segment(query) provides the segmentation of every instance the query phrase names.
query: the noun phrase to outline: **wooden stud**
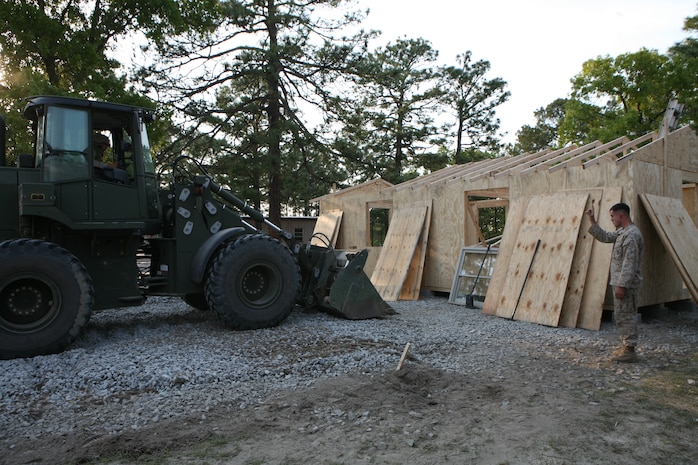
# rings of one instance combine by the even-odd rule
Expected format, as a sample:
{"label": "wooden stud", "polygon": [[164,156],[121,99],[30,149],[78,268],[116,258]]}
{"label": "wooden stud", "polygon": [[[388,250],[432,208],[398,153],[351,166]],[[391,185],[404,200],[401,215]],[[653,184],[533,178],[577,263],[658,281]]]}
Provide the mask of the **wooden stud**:
{"label": "wooden stud", "polygon": [[401,357],[397,366],[396,371],[400,371],[409,353],[409,351],[411,347],[411,343],[408,342],[405,346]]}

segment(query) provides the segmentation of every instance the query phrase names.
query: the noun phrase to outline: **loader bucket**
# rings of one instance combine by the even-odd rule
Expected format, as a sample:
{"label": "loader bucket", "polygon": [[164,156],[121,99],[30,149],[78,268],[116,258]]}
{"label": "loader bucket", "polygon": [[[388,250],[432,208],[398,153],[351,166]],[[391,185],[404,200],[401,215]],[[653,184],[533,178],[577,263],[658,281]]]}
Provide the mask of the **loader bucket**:
{"label": "loader bucket", "polygon": [[368,250],[363,250],[354,257],[345,268],[339,272],[331,286],[328,300],[324,305],[330,313],[335,313],[345,318],[354,320],[385,317],[396,313],[381,297],[363,270],[368,256]]}

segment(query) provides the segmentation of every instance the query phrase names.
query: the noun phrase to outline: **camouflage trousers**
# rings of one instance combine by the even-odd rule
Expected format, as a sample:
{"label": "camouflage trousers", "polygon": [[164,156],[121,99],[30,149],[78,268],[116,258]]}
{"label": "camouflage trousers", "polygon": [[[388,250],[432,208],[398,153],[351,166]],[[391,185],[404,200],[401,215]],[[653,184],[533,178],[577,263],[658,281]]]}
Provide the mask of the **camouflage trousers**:
{"label": "camouflage trousers", "polygon": [[616,299],[614,296],[614,316],[617,330],[620,334],[621,340],[624,346],[636,347],[638,340],[637,307],[638,296],[639,294],[639,289],[627,288],[624,299]]}

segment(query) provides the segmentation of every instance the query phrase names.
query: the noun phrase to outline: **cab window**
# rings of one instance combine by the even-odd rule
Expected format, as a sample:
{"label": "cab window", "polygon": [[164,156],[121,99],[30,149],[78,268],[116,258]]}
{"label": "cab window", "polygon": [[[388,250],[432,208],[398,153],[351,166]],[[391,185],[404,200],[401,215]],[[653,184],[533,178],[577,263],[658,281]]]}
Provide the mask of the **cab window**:
{"label": "cab window", "polygon": [[88,119],[88,114],[85,110],[57,107],[49,107],[45,119],[44,138],[43,142],[40,141],[42,149],[39,155],[41,156],[42,176],[45,181],[61,181],[87,178],[88,172],[88,166],[87,157],[90,145]]}
{"label": "cab window", "polygon": [[92,129],[91,140],[93,173],[96,180],[109,182],[127,186],[134,186],[136,175],[133,156],[132,130],[130,113],[116,112],[94,111],[92,117]]}

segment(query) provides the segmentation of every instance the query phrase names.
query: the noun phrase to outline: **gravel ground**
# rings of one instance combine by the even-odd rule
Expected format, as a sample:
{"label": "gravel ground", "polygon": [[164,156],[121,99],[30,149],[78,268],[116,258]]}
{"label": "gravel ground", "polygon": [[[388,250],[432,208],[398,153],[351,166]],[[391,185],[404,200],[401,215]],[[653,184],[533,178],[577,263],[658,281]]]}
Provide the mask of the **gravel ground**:
{"label": "gravel ground", "polygon": [[[153,298],[143,307],[94,313],[85,335],[62,354],[0,362],[0,445],[6,452],[0,463],[52,463],[52,451],[62,450],[55,463],[98,461],[105,455],[118,454],[125,438],[134,433],[160,431],[182,424],[219,431],[226,415],[259,415],[272,399],[320,388],[324,382],[333,390],[353,376],[396,389],[391,377],[407,342],[411,344],[410,356],[405,364],[406,373],[432,379],[444,379],[442,387],[432,386],[433,393],[452,390],[453,383],[482,383],[474,393],[489,393],[498,408],[511,407],[520,395],[506,390],[516,387],[519,394],[536,385],[528,400],[543,397],[546,383],[554,383],[555,391],[566,392],[581,411],[599,403],[594,397],[598,392],[615,393],[672,370],[672,366],[694,366],[693,371],[676,370],[689,401],[697,401],[695,365],[698,342],[698,311],[669,312],[664,318],[641,323],[640,364],[621,366],[608,362],[608,355],[618,344],[613,324],[605,321],[600,332],[541,326],[483,315],[479,311],[449,304],[444,297],[430,297],[414,302],[394,302],[398,314],[383,320],[347,321],[321,313],[295,312],[280,327],[239,333],[225,328],[213,313],[196,311],[177,298]],[[337,415],[350,423],[369,416],[368,411],[320,407],[321,401],[314,407],[324,424]],[[84,444],[112,437],[113,449],[86,452]],[[518,453],[517,457],[528,457],[528,463],[604,463],[604,453],[598,462],[540,460]],[[698,455],[692,445],[683,446],[685,462],[680,459],[665,463],[688,463]],[[380,452],[391,448],[389,440],[374,441],[364,449]],[[240,459],[206,463],[294,463],[283,459],[255,462]],[[698,405],[681,408],[695,425],[698,420]],[[336,463],[361,463],[359,452],[345,452],[349,460]],[[288,428],[299,435],[309,427],[306,423]],[[277,457],[292,454],[293,440]],[[398,455],[394,462],[388,459],[371,463],[407,463]],[[412,463],[446,463],[444,452],[440,459]],[[268,420],[271,424],[278,419],[278,411]],[[522,419],[521,434],[529,427]],[[505,446],[501,457],[510,457]],[[328,463],[322,455],[317,463]],[[171,463],[183,461],[181,455]],[[506,460],[495,463],[518,463]]]}

